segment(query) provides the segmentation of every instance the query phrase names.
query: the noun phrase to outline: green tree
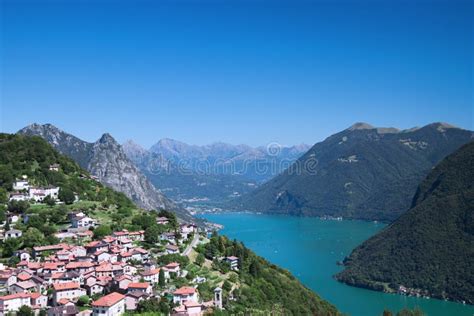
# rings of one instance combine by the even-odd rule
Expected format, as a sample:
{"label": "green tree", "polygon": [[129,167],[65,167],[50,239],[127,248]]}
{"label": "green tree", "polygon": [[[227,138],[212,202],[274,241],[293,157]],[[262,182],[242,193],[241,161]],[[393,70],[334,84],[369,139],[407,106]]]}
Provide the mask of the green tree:
{"label": "green tree", "polygon": [[55,199],[48,195],[49,196],[47,196],[43,199],[43,203],[47,204],[49,206],[53,207],[56,203]]}
{"label": "green tree", "polygon": [[17,238],[10,238],[5,240],[4,239],[3,245],[2,256],[5,258],[13,256],[13,253],[17,250],[19,249],[20,245],[21,244],[19,239]]}
{"label": "green tree", "polygon": [[138,304],[136,311],[141,313],[152,312],[159,312],[160,310],[160,303],[159,299],[154,297],[149,299],[140,301]]}
{"label": "green tree", "polygon": [[13,200],[8,203],[8,210],[9,212],[18,213],[24,213],[30,206],[29,202],[27,201],[17,201]]}
{"label": "green tree", "polygon": [[33,311],[29,306],[24,305],[22,306],[21,306],[16,314],[18,316],[34,316],[34,312]]}
{"label": "green tree", "polygon": [[31,227],[22,235],[23,245],[24,247],[33,248],[31,247],[39,246],[43,245],[44,241],[44,236],[42,232],[36,228],[32,227]]}
{"label": "green tree", "polygon": [[205,260],[205,258],[203,254],[199,253],[196,258],[195,263],[200,266],[202,266],[204,264]]}
{"label": "green tree", "polygon": [[258,277],[260,275],[261,269],[259,262],[256,259],[252,261],[249,267],[249,273],[254,277]]}
{"label": "green tree", "polygon": [[0,205],[0,222],[3,222],[7,220],[6,211],[5,207],[2,205]]}
{"label": "green tree", "polygon": [[60,200],[64,202],[66,204],[71,204],[75,201],[75,197],[73,192],[70,188],[66,187],[61,187],[63,188],[60,188],[58,196]]}
{"label": "green tree", "polygon": [[225,280],[222,287],[223,289],[224,290],[228,292],[232,289],[232,285],[229,281]]}
{"label": "green tree", "polygon": [[77,305],[81,306],[85,306],[85,305],[89,304],[90,299],[88,295],[82,295],[84,296],[80,296],[77,302]]}
{"label": "green tree", "polygon": [[145,230],[145,235],[144,237],[146,242],[151,244],[155,244],[159,242],[161,233],[164,231],[164,228],[156,224],[155,224],[153,225],[152,225]]}
{"label": "green tree", "polygon": [[0,188],[0,203],[7,203],[8,201],[8,197],[7,190],[5,188],[1,187]]}
{"label": "green tree", "polygon": [[160,287],[164,287],[166,282],[165,277],[164,270],[162,269],[160,269],[159,274],[159,285]]}
{"label": "green tree", "polygon": [[112,230],[109,226],[105,225],[102,225],[94,229],[94,238],[97,239],[101,239],[106,236],[112,234]]}

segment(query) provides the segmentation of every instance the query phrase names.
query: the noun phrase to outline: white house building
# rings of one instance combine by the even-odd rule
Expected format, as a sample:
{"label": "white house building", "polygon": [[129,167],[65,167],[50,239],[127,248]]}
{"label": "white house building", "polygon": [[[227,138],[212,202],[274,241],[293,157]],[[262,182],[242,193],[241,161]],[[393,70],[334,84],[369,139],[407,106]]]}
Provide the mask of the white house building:
{"label": "white house building", "polygon": [[179,303],[179,305],[182,305],[184,301],[192,301],[197,302],[198,300],[198,295],[197,291],[194,287],[184,286],[175,291],[174,293],[173,291],[173,302],[175,303]]}
{"label": "white house building", "polygon": [[80,297],[81,296],[88,294],[87,293],[85,289],[80,288],[80,284],[77,282],[67,282],[63,283],[54,283],[53,285],[54,291],[53,296],[53,300],[56,304],[59,300],[63,299],[74,300]]}
{"label": "white house building", "polygon": [[113,292],[97,300],[92,303],[93,311],[93,316],[116,316],[121,315],[125,313],[125,296],[117,292]]}
{"label": "white house building", "polygon": [[11,229],[5,233],[5,239],[14,238],[18,238],[22,236],[22,231],[14,229]]}
{"label": "white house building", "polygon": [[5,296],[1,296],[0,299],[0,312],[2,315],[6,315],[10,312],[14,312],[19,310],[21,306],[25,305],[29,307],[31,307],[31,295],[29,292],[28,294],[24,293],[15,293],[17,294],[13,294]]}
{"label": "white house building", "polygon": [[29,190],[30,186],[29,187],[29,183],[27,179],[17,179],[13,184],[13,190],[21,191],[24,190]]}
{"label": "white house building", "polygon": [[72,217],[71,222],[72,228],[87,228],[96,226],[96,224],[97,224],[95,220],[91,218],[86,216],[80,217],[81,216],[77,216],[73,218]]}

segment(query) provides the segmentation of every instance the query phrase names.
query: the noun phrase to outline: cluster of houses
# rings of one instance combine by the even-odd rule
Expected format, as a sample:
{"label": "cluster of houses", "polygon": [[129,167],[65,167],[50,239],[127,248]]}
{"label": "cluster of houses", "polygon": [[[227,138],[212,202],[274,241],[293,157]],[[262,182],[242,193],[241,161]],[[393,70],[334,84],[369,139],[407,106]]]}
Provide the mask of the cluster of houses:
{"label": "cluster of houses", "polygon": [[[30,201],[41,202],[48,196],[55,200],[58,200],[59,187],[53,186],[36,187],[31,185],[30,184],[26,176],[23,176],[22,179],[17,179],[13,184],[13,188],[14,192],[11,193],[9,199],[11,201]],[[51,170],[55,170],[55,164],[49,167]]]}
{"label": "cluster of houses", "polygon": [[[173,315],[200,315],[208,308],[222,308],[222,290],[216,287],[214,300],[207,302],[201,302],[196,285],[202,281],[199,277],[192,281],[196,286],[186,286],[179,288],[167,288],[165,293],[162,288],[158,291],[154,286],[160,283],[167,283],[176,276],[186,277],[187,272],[176,261],[161,266],[157,265],[149,251],[140,247],[140,242],[144,240],[144,231],[133,231],[121,230],[99,240],[85,242],[89,239],[84,239],[82,243],[75,245],[64,243],[35,247],[30,251],[21,250],[14,253],[21,261],[13,268],[0,265],[0,300],[0,316],[18,311],[21,306],[29,306],[36,314],[45,309],[49,315],[120,315],[128,311],[133,312],[141,301],[165,295],[175,304]],[[77,234],[91,231],[83,229],[96,225],[96,221],[82,213],[70,214],[72,229],[79,229]],[[174,240],[174,234],[164,233],[159,238],[169,241],[164,252],[158,255],[181,253]],[[187,238],[189,234],[197,232],[197,226],[190,224],[180,224],[181,238]],[[96,298],[88,309],[78,310],[77,301],[85,296]],[[157,221],[166,225],[167,219],[158,217]]]}

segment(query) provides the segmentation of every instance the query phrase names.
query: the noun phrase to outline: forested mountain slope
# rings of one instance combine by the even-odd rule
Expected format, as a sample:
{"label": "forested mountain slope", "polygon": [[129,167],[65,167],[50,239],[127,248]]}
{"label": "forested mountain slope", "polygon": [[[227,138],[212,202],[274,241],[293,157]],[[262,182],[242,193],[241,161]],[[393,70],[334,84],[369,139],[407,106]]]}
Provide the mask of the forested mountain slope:
{"label": "forested mountain slope", "polygon": [[438,164],[419,186],[414,197],[411,209],[385,229],[356,248],[344,262],[346,269],[336,276],[340,281],[357,286],[380,290],[398,290],[400,286],[407,287],[409,292],[415,292],[419,289],[421,293],[438,298],[465,301],[470,304],[474,303],[474,142],[470,142]]}

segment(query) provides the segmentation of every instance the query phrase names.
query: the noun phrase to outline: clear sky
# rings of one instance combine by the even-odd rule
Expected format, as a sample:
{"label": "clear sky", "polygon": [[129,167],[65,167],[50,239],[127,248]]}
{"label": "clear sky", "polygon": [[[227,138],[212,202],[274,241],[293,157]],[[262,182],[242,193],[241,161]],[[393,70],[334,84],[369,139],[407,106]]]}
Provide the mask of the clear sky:
{"label": "clear sky", "polygon": [[194,144],[204,144],[217,141],[258,145],[273,141],[285,144],[314,143],[360,120],[374,125],[407,128],[441,120],[468,129],[474,129],[473,104],[473,79],[474,1],[401,1],[372,0],[368,1],[128,1],[43,1],[1,0],[1,131],[14,132],[30,123],[51,123],[88,141],[94,141],[108,131],[120,142],[130,138],[147,147],[165,136]]}

